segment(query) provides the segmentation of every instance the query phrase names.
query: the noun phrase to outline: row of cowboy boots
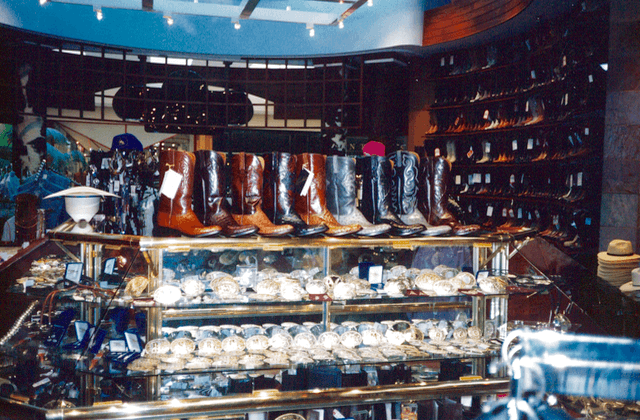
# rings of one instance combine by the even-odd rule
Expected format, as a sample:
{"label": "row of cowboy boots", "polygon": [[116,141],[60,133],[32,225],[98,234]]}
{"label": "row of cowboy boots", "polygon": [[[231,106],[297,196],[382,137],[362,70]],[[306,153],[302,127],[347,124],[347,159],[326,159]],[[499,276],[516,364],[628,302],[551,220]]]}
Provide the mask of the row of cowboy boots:
{"label": "row of cowboy boots", "polygon": [[[189,236],[206,237],[221,233],[232,238],[258,233],[263,236],[305,236],[321,234],[332,236],[350,235],[375,236],[387,233],[397,236],[423,235],[442,235],[450,232],[453,225],[455,234],[468,234],[477,230],[472,227],[460,226],[446,208],[447,196],[445,179],[450,172],[442,169],[426,169],[428,165],[421,165],[417,155],[409,152],[398,152],[387,158],[376,156],[353,158],[312,154],[293,155],[286,153],[271,153],[261,157],[253,154],[239,153],[230,158],[232,206],[225,197],[224,169],[225,165],[224,155],[215,151],[201,150],[194,153],[166,150],[160,156],[160,178],[161,192],[157,220],[157,225]],[[357,201],[356,174],[361,177],[362,197]],[[431,166],[440,168],[444,162],[449,170],[449,163],[443,159]],[[438,181],[424,180],[423,176],[437,175]]]}

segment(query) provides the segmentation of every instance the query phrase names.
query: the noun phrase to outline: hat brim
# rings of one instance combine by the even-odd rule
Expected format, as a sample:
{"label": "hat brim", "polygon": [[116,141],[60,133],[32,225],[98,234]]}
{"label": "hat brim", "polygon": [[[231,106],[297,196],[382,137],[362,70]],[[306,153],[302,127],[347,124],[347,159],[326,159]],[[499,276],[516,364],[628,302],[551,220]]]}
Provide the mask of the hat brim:
{"label": "hat brim", "polygon": [[606,252],[600,252],[597,256],[598,260],[603,262],[616,263],[633,262],[640,263],[640,255],[634,254],[627,256],[617,256],[611,255]]}
{"label": "hat brim", "polygon": [[45,199],[58,197],[75,196],[94,196],[111,197],[115,197],[119,198],[119,196],[96,188],[83,186],[73,187],[48,195]]}

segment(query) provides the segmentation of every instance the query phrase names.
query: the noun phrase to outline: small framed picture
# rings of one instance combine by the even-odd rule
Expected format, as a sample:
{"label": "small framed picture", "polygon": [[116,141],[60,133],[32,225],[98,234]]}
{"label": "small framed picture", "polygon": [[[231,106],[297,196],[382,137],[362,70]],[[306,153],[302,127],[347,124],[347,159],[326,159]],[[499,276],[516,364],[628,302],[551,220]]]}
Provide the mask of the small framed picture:
{"label": "small framed picture", "polygon": [[66,264],[65,274],[64,275],[64,279],[72,282],[78,284],[81,279],[83,271],[83,263],[79,262],[72,262]]}
{"label": "small framed picture", "polygon": [[127,346],[130,352],[131,351],[136,352],[138,353],[142,351],[138,334],[132,332],[126,331],[124,333]]}
{"label": "small framed picture", "polygon": [[116,258],[110,258],[105,261],[104,265],[104,269],[103,271],[104,273],[109,275],[113,275],[116,267]]}

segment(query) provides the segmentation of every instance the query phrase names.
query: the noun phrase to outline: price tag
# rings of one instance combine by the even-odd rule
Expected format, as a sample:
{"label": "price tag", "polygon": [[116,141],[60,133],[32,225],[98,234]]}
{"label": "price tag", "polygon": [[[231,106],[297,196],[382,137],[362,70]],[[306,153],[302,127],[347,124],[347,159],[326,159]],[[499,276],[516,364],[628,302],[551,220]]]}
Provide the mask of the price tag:
{"label": "price tag", "polygon": [[434,151],[434,155],[435,157],[439,157],[440,155],[440,149],[438,148],[437,147]]}
{"label": "price tag", "polygon": [[589,83],[593,83],[593,76],[590,74],[588,77]]}
{"label": "price tag", "polygon": [[490,173],[486,173],[485,176],[485,184],[490,184],[491,182],[491,175]]}
{"label": "price tag", "polygon": [[485,270],[483,271],[478,271],[477,276],[477,281],[485,279],[489,276],[489,272]]}
{"label": "price tag", "polygon": [[114,184],[113,189],[114,193],[116,193],[120,191],[120,181],[118,180],[114,180]]}
{"label": "price tag", "polygon": [[485,145],[485,153],[490,153],[491,149],[491,143],[487,142]]}
{"label": "price tag", "polygon": [[534,141],[533,138],[529,138],[527,144],[527,150],[532,150],[534,145]]}
{"label": "price tag", "polygon": [[567,64],[567,59],[566,55],[564,56],[563,57],[562,61],[562,65],[564,68]]}
{"label": "price tag", "polygon": [[473,182],[474,184],[483,182],[482,181],[482,177],[480,173],[474,173],[473,178]]}
{"label": "price tag", "polygon": [[534,210],[535,215],[538,220],[540,218],[540,214],[538,210],[536,210],[538,209]]}
{"label": "price tag", "polygon": [[183,178],[183,176],[176,172],[171,169],[165,172],[164,178],[160,190],[160,194],[164,195],[170,199],[174,199]]}
{"label": "price tag", "polygon": [[503,208],[502,213],[502,217],[507,217],[507,209],[505,208]]}
{"label": "price tag", "polygon": [[485,120],[489,119],[489,111],[487,108],[484,113],[483,117]]}
{"label": "price tag", "polygon": [[568,105],[569,95],[568,93],[565,93],[564,97],[565,101],[565,105]]}
{"label": "price tag", "polygon": [[493,213],[493,208],[492,206],[488,206],[487,209],[487,217],[492,217]]}
{"label": "price tag", "polygon": [[559,225],[559,215],[553,215],[553,224],[555,225]]}
{"label": "price tag", "polygon": [[529,100],[527,100],[525,104],[525,112],[529,112]]}
{"label": "price tag", "polygon": [[517,140],[513,140],[512,143],[512,149],[513,151],[517,151],[518,149],[518,142]]}
{"label": "price tag", "polygon": [[455,56],[451,55],[449,61],[449,65],[453,65],[454,63],[454,57]]}
{"label": "price tag", "polygon": [[301,196],[305,196],[307,195],[313,179],[314,176],[315,175],[305,168],[302,169],[307,172],[307,178],[302,189],[300,194]]}
{"label": "price tag", "polygon": [[517,214],[517,218],[522,220],[523,216],[522,208],[519,208]]}
{"label": "price tag", "polygon": [[474,183],[474,181],[473,174],[468,174],[468,181],[467,181],[469,185],[473,185]]}
{"label": "price tag", "polygon": [[529,212],[527,213],[528,219],[528,220],[532,220],[532,217],[531,212]]}
{"label": "price tag", "polygon": [[514,218],[515,216],[515,211],[514,213],[513,209],[509,209],[508,214],[510,218]]}
{"label": "price tag", "polygon": [[511,174],[510,179],[510,184],[515,184],[516,181],[515,174]]}
{"label": "price tag", "polygon": [[535,70],[532,70],[531,73],[531,77],[532,79],[536,79],[536,75]]}
{"label": "price tag", "polygon": [[571,188],[573,185],[573,174],[571,174],[569,178],[569,187]]}
{"label": "price tag", "polygon": [[455,185],[461,185],[461,175],[456,175],[455,178]]}
{"label": "price tag", "polygon": [[579,172],[577,175],[576,186],[581,187],[583,183],[583,172]]}
{"label": "price tag", "polygon": [[378,265],[379,266],[371,266],[369,269],[368,280],[370,284],[381,284],[383,279],[383,267]]}
{"label": "price tag", "polygon": [[445,66],[445,57],[442,57],[440,63],[441,68],[443,66]]}
{"label": "price tag", "polygon": [[585,127],[584,133],[586,134],[584,135],[589,135],[589,127]]}

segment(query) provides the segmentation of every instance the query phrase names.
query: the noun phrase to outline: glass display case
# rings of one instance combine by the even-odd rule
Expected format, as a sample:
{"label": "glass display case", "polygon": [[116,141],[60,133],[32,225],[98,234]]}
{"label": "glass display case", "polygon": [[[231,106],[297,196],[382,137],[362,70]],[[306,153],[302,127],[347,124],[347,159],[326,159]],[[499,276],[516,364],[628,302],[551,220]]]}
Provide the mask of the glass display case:
{"label": "glass display case", "polygon": [[[271,238],[227,239],[161,238],[98,234],[74,234],[63,225],[38,244],[0,267],[10,283],[5,295],[28,303],[25,312],[17,311],[11,328],[0,340],[4,372],[15,370],[0,403],[7,410],[42,418],[126,418],[132,413],[160,418],[194,418],[234,416],[347,407],[353,418],[356,406],[369,406],[367,417],[379,417],[395,418],[402,405],[447,396],[481,396],[507,392],[509,381],[502,374],[488,374],[487,364],[497,355],[506,332],[509,294],[531,292],[510,279],[508,263],[513,236],[355,239],[349,238]],[[20,374],[18,367],[33,367],[29,374]]]}

